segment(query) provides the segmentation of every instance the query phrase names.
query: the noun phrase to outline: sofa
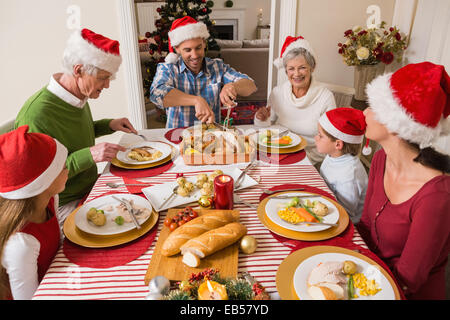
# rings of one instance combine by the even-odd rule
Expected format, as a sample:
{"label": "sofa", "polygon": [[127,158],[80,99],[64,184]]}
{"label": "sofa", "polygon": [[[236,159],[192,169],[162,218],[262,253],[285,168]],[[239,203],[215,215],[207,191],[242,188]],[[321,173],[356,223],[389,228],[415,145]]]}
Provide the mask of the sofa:
{"label": "sofa", "polygon": [[212,58],[220,58],[236,70],[247,75],[254,80],[257,87],[257,91],[248,97],[239,97],[238,101],[263,101],[267,100],[267,89],[269,50],[269,39],[245,40],[226,40],[216,39],[219,46],[221,48],[220,51],[209,50],[206,55]]}
{"label": "sofa", "polygon": [[[207,51],[206,56],[212,58],[219,58],[238,71],[247,75],[254,80],[258,90],[248,97],[238,97],[238,101],[263,101],[267,100],[267,84],[268,70],[269,48],[269,39],[245,40],[226,40],[216,39],[221,51],[211,50]],[[145,48],[140,48],[140,54],[142,73],[145,76],[144,62],[150,60],[150,55]]]}

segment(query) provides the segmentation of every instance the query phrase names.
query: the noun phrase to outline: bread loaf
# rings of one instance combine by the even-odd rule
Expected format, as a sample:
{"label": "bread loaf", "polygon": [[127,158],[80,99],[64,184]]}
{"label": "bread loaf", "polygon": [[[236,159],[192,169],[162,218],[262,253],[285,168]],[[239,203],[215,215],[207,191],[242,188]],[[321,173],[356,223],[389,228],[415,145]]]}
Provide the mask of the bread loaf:
{"label": "bread loaf", "polygon": [[194,238],[210,230],[218,228],[223,226],[238,219],[238,216],[233,215],[232,211],[223,211],[219,212],[213,212],[205,214],[193,219],[174,230],[166,239],[161,249],[162,256],[171,256],[180,252],[180,247],[189,240]]}
{"label": "bread loaf", "polygon": [[189,252],[199,257],[199,258],[203,258],[220,250],[232,244],[238,240],[246,234],[247,230],[245,226],[237,222],[233,222],[226,225],[222,227],[206,232],[199,236],[188,241],[180,248],[183,255]]}

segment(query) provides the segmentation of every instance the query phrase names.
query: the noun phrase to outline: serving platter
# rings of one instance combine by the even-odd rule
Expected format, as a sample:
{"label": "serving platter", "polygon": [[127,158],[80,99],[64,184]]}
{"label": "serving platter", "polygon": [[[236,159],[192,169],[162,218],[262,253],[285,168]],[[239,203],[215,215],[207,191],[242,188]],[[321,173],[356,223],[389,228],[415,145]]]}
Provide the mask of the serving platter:
{"label": "serving platter", "polygon": [[[169,228],[163,225],[162,229],[158,237],[155,247],[145,278],[145,283],[147,286],[150,280],[159,275],[164,276],[170,280],[175,280],[180,281],[189,279],[192,273],[197,273],[202,271],[206,268],[210,268],[219,269],[222,276],[236,278],[238,269],[238,259],[239,241],[202,259],[200,265],[195,268],[185,265],[182,261],[182,255],[179,254],[168,257],[161,254],[161,250],[164,242],[170,234]],[[194,209],[200,217],[204,213],[230,211],[233,215],[238,220],[240,214],[238,210],[218,210]],[[179,209],[169,209],[166,217],[173,217],[181,210]]]}
{"label": "serving platter", "polygon": [[[153,207],[156,211],[160,211],[194,202],[197,202],[201,195],[201,191],[199,189],[195,189],[190,195],[185,197],[178,195],[173,196],[172,199],[164,204],[164,201],[173,194],[174,188],[178,185],[175,179],[173,182],[167,182],[162,184],[158,184],[142,189],[142,191]],[[259,183],[247,174],[245,174],[243,179],[239,186],[236,190],[252,187]],[[236,181],[236,180],[242,172],[239,168],[225,168],[221,170],[224,174],[229,175]],[[187,177],[185,181],[195,183],[196,181],[196,177]]]}

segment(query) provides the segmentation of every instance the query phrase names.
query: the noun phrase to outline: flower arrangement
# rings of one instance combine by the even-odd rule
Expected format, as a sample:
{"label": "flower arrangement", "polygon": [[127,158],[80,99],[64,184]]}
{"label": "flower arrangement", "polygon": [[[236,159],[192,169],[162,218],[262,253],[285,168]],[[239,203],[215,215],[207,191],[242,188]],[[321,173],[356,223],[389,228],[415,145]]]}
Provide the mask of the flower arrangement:
{"label": "flower arrangement", "polygon": [[344,36],[347,40],[343,43],[338,43],[338,53],[343,56],[343,60],[348,66],[361,65],[375,65],[381,62],[385,64],[391,64],[395,59],[400,63],[402,55],[407,46],[406,36],[402,36],[399,30],[395,27],[385,28],[386,22],[382,21],[378,29],[372,28],[364,29],[359,26],[357,26],[344,32]]}

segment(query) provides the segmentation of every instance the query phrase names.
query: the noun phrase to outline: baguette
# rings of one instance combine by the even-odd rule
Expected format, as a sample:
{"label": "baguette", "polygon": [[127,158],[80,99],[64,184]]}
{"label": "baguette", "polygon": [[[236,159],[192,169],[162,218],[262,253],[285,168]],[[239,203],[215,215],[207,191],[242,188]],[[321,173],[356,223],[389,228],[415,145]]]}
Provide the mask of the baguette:
{"label": "baguette", "polygon": [[206,232],[201,235],[186,242],[180,249],[183,256],[189,252],[198,257],[203,258],[216,252],[232,244],[237,241],[243,236],[247,233],[247,228],[243,225],[237,222],[232,222],[222,227]]}
{"label": "baguette", "polygon": [[238,219],[239,218],[229,211],[224,211],[222,212],[213,212],[204,214],[184,224],[173,231],[166,239],[161,248],[161,254],[165,256],[171,256],[180,252],[180,247],[189,240],[194,238],[210,230],[221,227]]}

